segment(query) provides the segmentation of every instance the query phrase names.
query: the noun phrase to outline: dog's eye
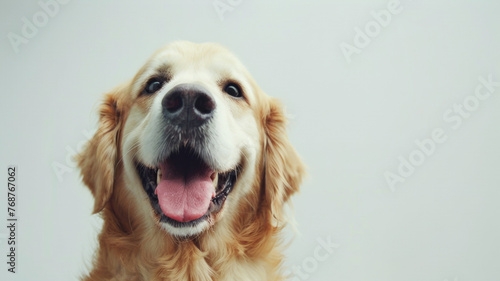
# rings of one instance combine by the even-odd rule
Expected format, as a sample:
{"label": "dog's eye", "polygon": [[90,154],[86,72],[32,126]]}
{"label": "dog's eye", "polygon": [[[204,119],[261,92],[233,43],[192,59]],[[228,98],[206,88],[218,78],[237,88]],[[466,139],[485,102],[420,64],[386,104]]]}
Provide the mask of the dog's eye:
{"label": "dog's eye", "polygon": [[242,93],[242,92],[238,85],[234,83],[229,83],[224,87],[224,91],[228,94],[236,98],[240,98],[243,96]]}
{"label": "dog's eye", "polygon": [[148,81],[145,88],[145,92],[149,94],[152,94],[159,90],[163,85],[163,81],[160,80],[156,78],[153,78]]}

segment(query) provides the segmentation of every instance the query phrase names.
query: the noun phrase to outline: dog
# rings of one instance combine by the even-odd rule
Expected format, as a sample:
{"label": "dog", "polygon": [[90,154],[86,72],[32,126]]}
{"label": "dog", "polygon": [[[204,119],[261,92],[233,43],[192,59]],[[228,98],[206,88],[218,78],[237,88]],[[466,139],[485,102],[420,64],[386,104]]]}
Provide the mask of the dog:
{"label": "dog", "polygon": [[239,60],[225,48],[217,44],[176,41],[157,51],[138,72],[135,77],[106,94],[99,111],[98,129],[76,158],[85,185],[89,188],[94,198],[93,213],[99,213],[103,219],[103,226],[98,239],[98,248],[93,263],[93,267],[83,280],[139,280],[244,281],[285,280],[282,265],[284,259],[280,233],[288,220],[284,207],[291,195],[298,191],[305,171],[302,161],[287,137],[286,128],[287,119],[281,103],[263,92]]}

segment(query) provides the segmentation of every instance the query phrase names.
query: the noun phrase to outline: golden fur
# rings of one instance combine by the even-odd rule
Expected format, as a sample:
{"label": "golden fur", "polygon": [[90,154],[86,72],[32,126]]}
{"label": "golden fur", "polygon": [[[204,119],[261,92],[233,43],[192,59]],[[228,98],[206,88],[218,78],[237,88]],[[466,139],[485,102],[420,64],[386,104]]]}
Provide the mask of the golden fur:
{"label": "golden fur", "polygon": [[[249,175],[239,178],[234,189],[238,188],[244,180],[252,188],[244,194],[229,195],[228,200],[234,200],[223,208],[224,214],[217,217],[209,229],[194,237],[180,238],[170,234],[158,226],[153,216],[145,215],[143,210],[149,202],[137,198],[130,190],[144,193],[141,187],[135,187],[129,179],[138,176],[126,174],[124,152],[123,143],[128,137],[124,130],[133,110],[136,116],[145,117],[151,103],[145,97],[137,97],[136,89],[137,81],[151,66],[151,60],[158,60],[158,52],[130,82],[125,83],[106,95],[101,107],[98,130],[77,159],[83,179],[95,198],[94,213],[100,213],[104,222],[99,238],[99,247],[90,273],[82,280],[186,280],[197,281],[220,280],[285,280],[281,268],[283,259],[280,232],[285,222],[283,206],[292,194],[298,191],[304,171],[302,163],[286,135],[286,118],[281,104],[263,92],[244,69],[233,70],[243,73],[251,95],[248,102],[239,104],[239,113],[255,121],[258,131],[256,149],[259,153],[253,163],[245,162]],[[224,48],[213,44],[192,44],[185,41],[169,45],[163,50],[175,47],[182,50],[183,54],[193,60],[206,60],[227,52]],[[231,71],[232,63],[227,63],[227,67]]]}

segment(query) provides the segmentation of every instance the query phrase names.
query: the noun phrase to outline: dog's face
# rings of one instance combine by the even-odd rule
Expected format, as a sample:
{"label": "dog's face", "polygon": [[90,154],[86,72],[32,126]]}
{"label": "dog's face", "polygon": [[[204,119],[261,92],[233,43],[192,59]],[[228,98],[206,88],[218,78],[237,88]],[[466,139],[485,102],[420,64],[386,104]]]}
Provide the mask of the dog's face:
{"label": "dog's face", "polygon": [[244,211],[269,212],[271,217],[280,218],[281,206],[298,187],[303,171],[302,164],[287,139],[284,127],[285,119],[280,105],[261,91],[241,63],[225,49],[215,44],[197,44],[186,42],[176,42],[158,51],[141,69],[132,80],[109,94],[101,110],[100,128],[79,159],[84,181],[90,188],[96,198],[95,211],[100,211],[117,192],[125,193],[119,198],[128,198],[128,207],[152,227],[156,226],[174,236],[185,237],[199,235],[218,224],[229,225]]}
{"label": "dog's face", "polygon": [[[179,44],[169,47],[156,54],[136,77],[133,83],[131,94],[135,96],[136,101],[131,108],[123,133],[122,144],[124,165],[129,182],[133,182],[129,189],[138,198],[143,198],[144,191],[149,196],[150,206],[145,205],[165,229],[172,234],[181,236],[197,234],[213,224],[224,210],[225,204],[234,199],[235,203],[247,192],[253,182],[249,177],[254,173],[254,164],[259,153],[259,132],[253,108],[257,98],[242,67],[237,60],[227,53],[210,45],[200,46],[189,44]],[[237,182],[250,184],[238,184],[238,188],[232,191]]]}

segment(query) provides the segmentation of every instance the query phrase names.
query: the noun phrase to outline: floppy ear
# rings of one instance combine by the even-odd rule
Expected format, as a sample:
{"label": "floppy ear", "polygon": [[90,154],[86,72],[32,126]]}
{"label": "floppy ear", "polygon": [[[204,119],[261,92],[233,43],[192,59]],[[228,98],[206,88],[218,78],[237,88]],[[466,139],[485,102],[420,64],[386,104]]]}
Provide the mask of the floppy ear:
{"label": "floppy ear", "polygon": [[279,222],[285,221],[283,206],[290,196],[299,190],[299,186],[305,173],[305,168],[300,158],[288,139],[286,131],[286,117],[282,105],[275,99],[270,99],[268,111],[265,120],[264,169],[266,206],[269,206],[273,217]]}
{"label": "floppy ear", "polygon": [[119,136],[122,118],[119,108],[118,97],[121,89],[117,88],[113,92],[106,95],[104,100],[99,109],[100,114],[98,128],[94,136],[88,141],[83,150],[76,158],[84,182],[90,189],[94,197],[94,205],[93,214],[97,213],[101,211],[108,201],[113,191],[114,177],[118,154]]}

